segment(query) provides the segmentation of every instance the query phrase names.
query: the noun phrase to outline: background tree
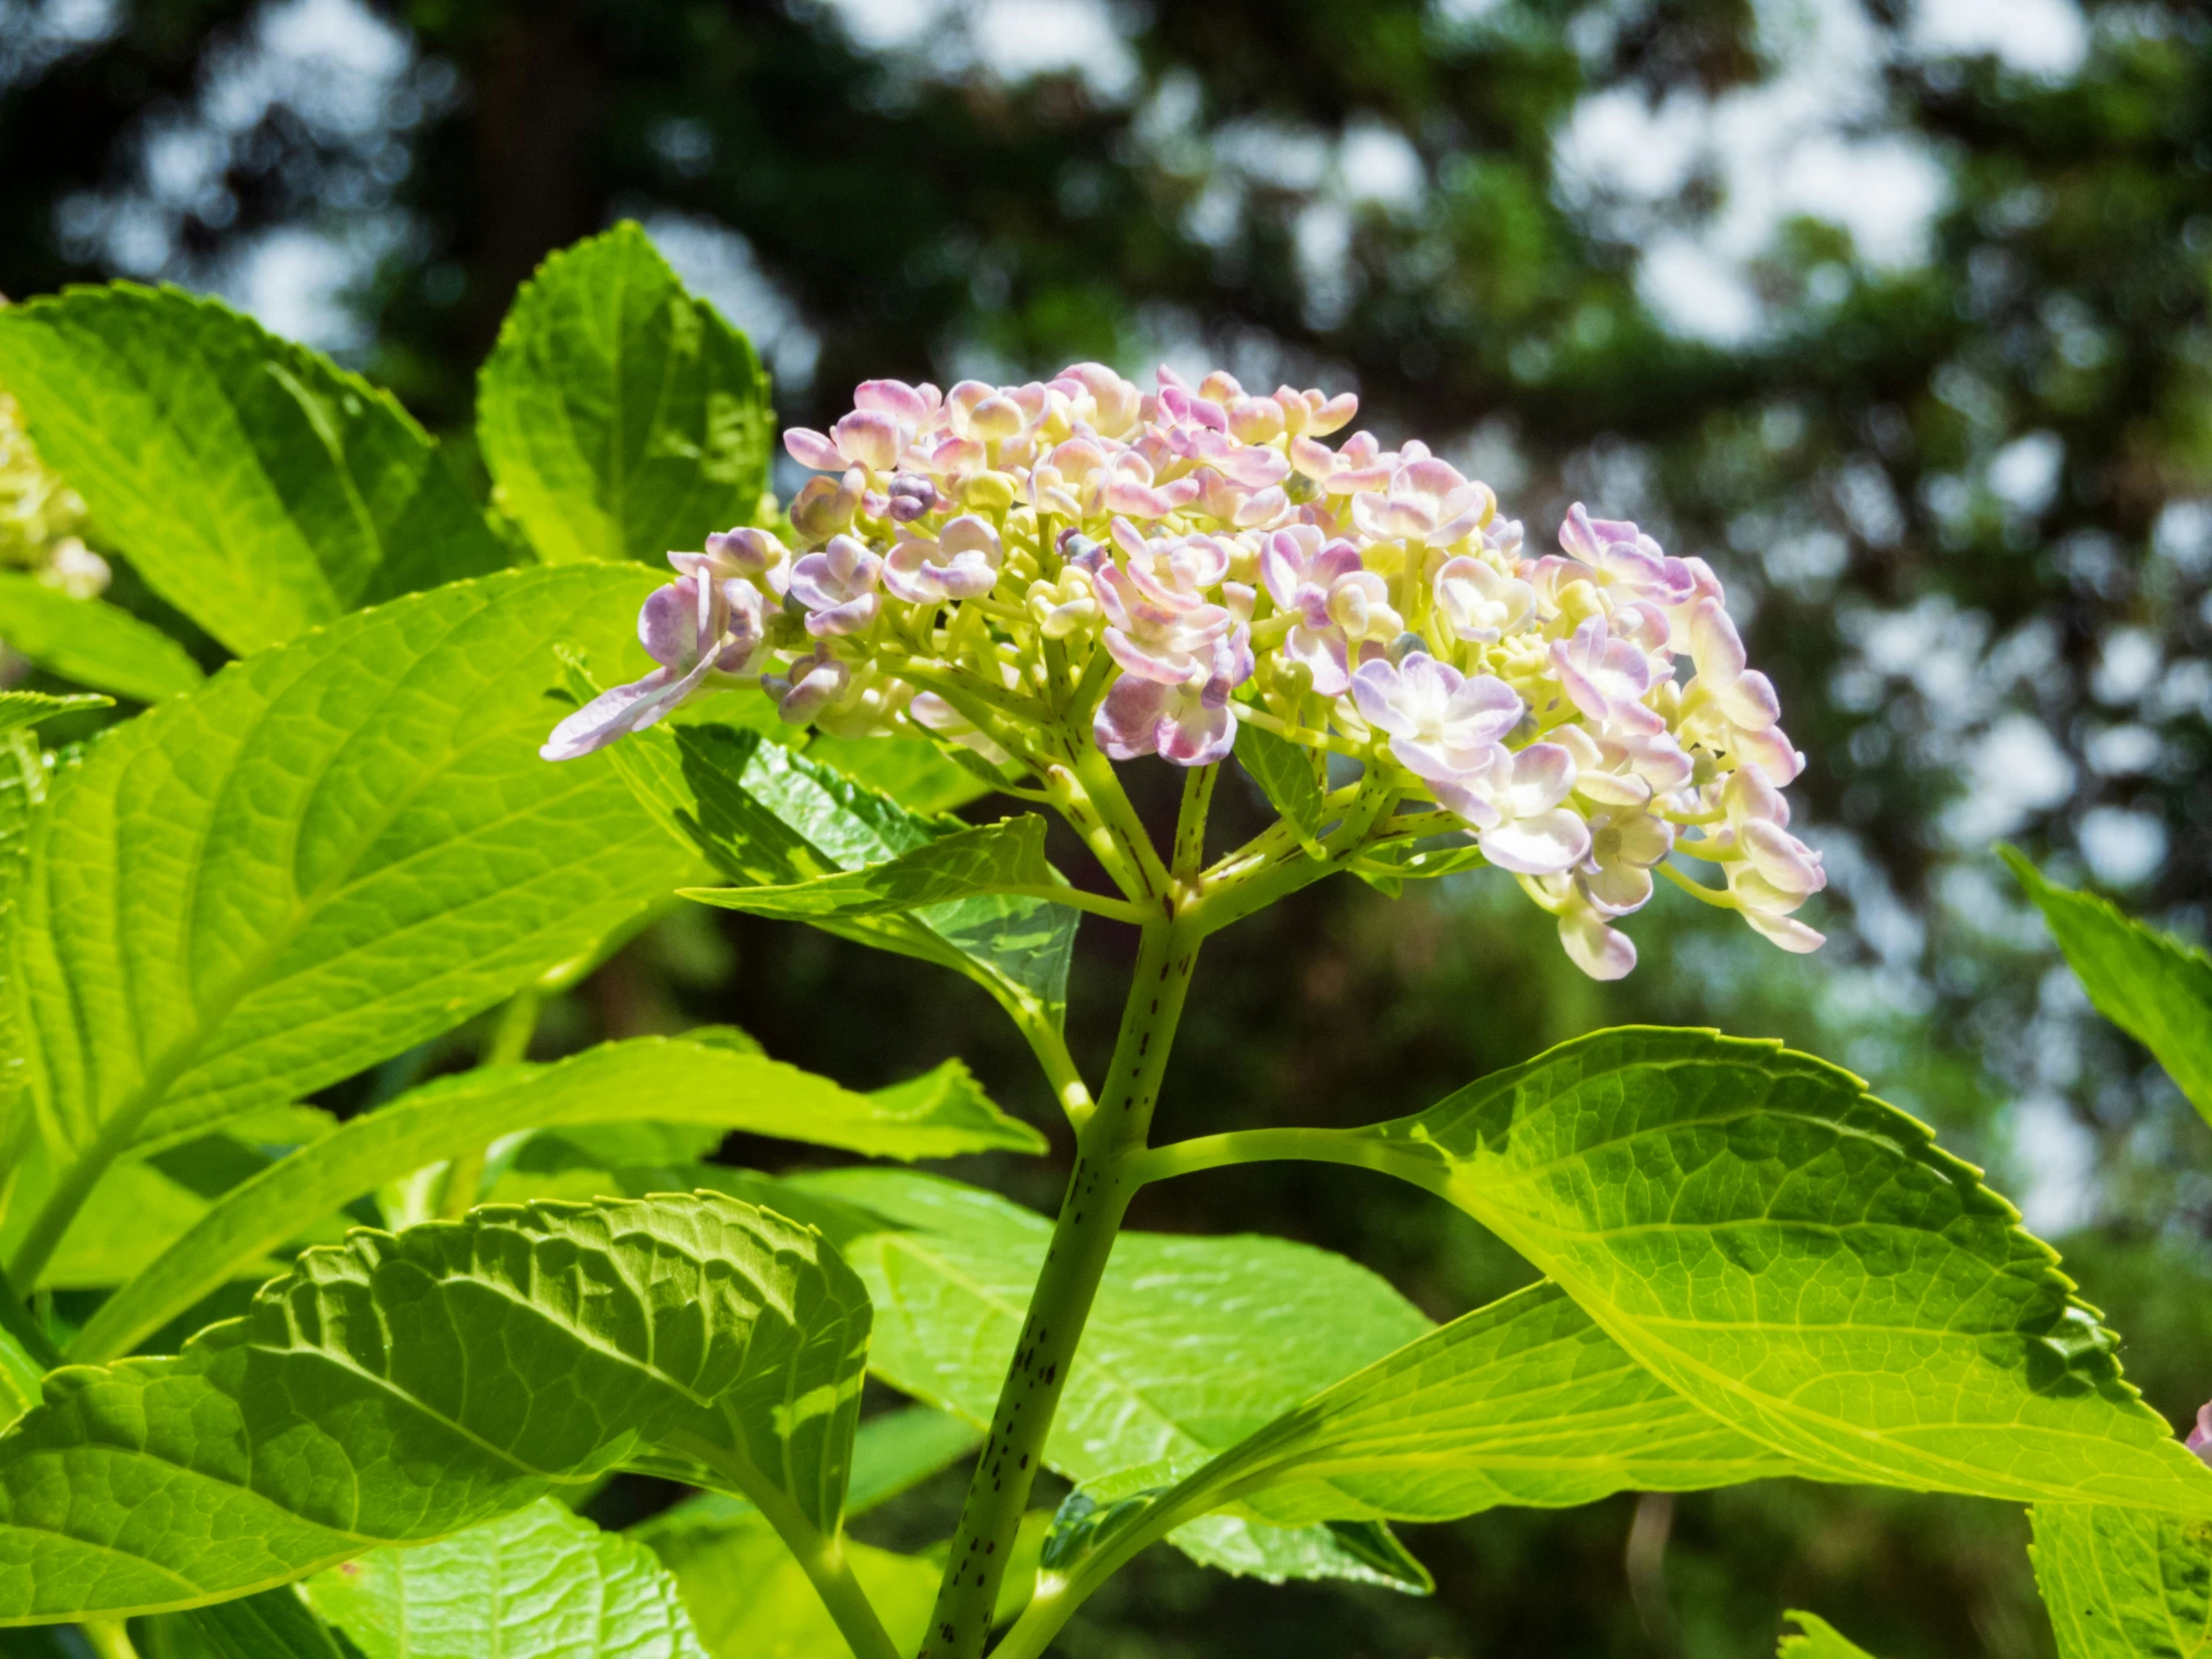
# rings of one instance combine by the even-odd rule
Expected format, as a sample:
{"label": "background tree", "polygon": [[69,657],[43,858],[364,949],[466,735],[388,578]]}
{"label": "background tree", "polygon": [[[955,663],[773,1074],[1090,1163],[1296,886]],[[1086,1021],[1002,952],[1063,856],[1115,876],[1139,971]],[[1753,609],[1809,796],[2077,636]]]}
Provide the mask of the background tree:
{"label": "background tree", "polygon": [[[1572,498],[1632,517],[1721,569],[1813,768],[1799,789],[1833,876],[1823,957],[1786,963],[1688,912],[1652,927],[1639,974],[1610,988],[1579,982],[1523,907],[1446,883],[1381,907],[1323,887],[1223,943],[1255,964],[1302,959],[1299,980],[1222,971],[1257,994],[1194,1008],[1172,1092],[1192,1130],[1263,1121],[1366,1122],[1586,1027],[1638,1017],[1781,1035],[1850,1063],[2024,1189],[2136,1349],[2131,1370],[2177,1421],[2212,1389],[2211,1139],[2142,1053],[2092,1022],[1988,844],[2007,834],[2182,931],[2203,936],[2212,876],[2206,722],[2211,709],[2212,24],[2182,0],[1981,8],[1956,0],[1456,0],[801,4],[495,0],[0,3],[0,289],[20,295],[121,273],[222,288],[346,352],[436,428],[465,432],[479,362],[518,283],[547,252],[629,214],[763,345],[786,421],[819,424],[861,376],[1041,372],[1073,358],[1224,360],[1252,381],[1357,386],[1379,431],[1445,434],[1545,539]],[[1890,1655],[2047,1651],[2012,1512],[1784,1486],[1546,1515],[1497,1513],[1414,1540],[1446,1587],[1433,1603],[1331,1589],[1267,1598],[1169,1557],[1149,1558],[1070,1632],[1069,1653],[1766,1652],[1780,1605],[1850,1606],[1862,1640]],[[785,1056],[863,1084],[1002,1041],[986,1012],[831,940],[690,915],[655,929],[548,1020],[551,1044],[735,1016]],[[1360,1255],[1440,1315],[1505,1289],[1505,1253],[1388,1193],[1329,1202],[1286,1179],[1270,1227]],[[833,983],[881,1011],[869,1053],[822,1053],[807,1008]],[[1145,1199],[1140,1226],[1190,1222],[1173,1187]]]}

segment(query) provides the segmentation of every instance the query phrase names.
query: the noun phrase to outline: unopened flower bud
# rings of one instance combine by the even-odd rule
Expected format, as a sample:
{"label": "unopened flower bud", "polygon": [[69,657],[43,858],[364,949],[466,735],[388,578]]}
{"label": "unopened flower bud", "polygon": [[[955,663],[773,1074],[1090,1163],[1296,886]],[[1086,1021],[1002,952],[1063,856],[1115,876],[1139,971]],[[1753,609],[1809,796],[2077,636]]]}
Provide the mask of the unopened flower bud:
{"label": "unopened flower bud", "polygon": [[889,517],[898,523],[909,523],[925,515],[934,505],[936,490],[932,481],[922,475],[901,473],[892,478],[886,491]]}
{"label": "unopened flower bud", "polygon": [[982,471],[966,480],[962,501],[969,510],[1004,512],[1017,498],[1017,486],[1014,479],[1001,471]]}

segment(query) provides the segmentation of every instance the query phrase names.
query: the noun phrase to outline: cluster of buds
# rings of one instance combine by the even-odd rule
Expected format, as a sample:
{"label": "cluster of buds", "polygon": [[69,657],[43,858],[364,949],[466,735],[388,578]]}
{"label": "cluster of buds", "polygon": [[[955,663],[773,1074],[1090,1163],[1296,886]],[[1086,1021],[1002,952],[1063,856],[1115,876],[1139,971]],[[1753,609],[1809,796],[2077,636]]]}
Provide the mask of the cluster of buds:
{"label": "cluster of buds", "polygon": [[108,585],[111,573],[106,561],[88,548],[80,536],[87,515],[83,501],[43,464],[32,445],[15,400],[0,391],[0,568],[30,571],[43,582],[75,598],[96,598]]}
{"label": "cluster of buds", "polygon": [[[1825,880],[1818,855],[1790,833],[1782,790],[1805,764],[1782,732],[1772,683],[1749,667],[1719,581],[1701,559],[1671,557],[1633,525],[1569,513],[1555,554],[1531,557],[1490,491],[1414,441],[1389,450],[1368,431],[1325,443],[1355,417],[1357,399],[1289,388],[1255,397],[1224,372],[1192,385],[1164,367],[1150,394],[1098,363],[1018,387],[867,382],[830,432],[788,431],[789,453],[817,474],[790,504],[790,538],[749,527],[710,536],[704,552],[671,554],[679,578],[646,603],[640,634],[659,667],[642,681],[608,692],[562,724],[543,751],[550,760],[585,754],[708,690],[755,684],[777,700],[784,720],[847,736],[917,730],[1001,765],[1036,765],[1043,723],[1081,723],[1114,760],[1156,755],[1187,768],[1223,761],[1246,724],[1315,750],[1354,756],[1400,800],[1424,800],[1554,916],[1571,959],[1600,979],[1628,972],[1636,951],[1612,923],[1649,901],[1658,871],[1727,907],[1785,949],[1812,950],[1822,937],[1792,914]],[[1715,863],[1724,887],[1686,877],[1673,854]]]}

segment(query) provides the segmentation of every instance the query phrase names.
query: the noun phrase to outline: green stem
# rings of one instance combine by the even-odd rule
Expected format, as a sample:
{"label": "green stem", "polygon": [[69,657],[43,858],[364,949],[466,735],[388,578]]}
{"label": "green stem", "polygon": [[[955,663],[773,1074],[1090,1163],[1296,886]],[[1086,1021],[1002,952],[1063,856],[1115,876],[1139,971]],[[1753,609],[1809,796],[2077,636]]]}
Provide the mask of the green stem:
{"label": "green stem", "polygon": [[902,1659],[898,1646],[885,1630],[876,1611],[853,1572],[840,1532],[826,1535],[811,1522],[790,1496],[743,1457],[699,1434],[683,1431],[669,1437],[666,1445],[718,1472],[761,1511],[800,1564],[856,1659]]}
{"label": "green stem", "polygon": [[1150,917],[1150,909],[1140,909],[1133,903],[1072,886],[1052,885],[994,885],[989,891],[1015,896],[1031,897],[1087,911],[1109,919],[1139,926]]}
{"label": "green stem", "polygon": [[1419,1144],[1388,1140],[1372,1134],[1335,1129],[1287,1127],[1238,1131],[1187,1140],[1146,1150],[1129,1162],[1128,1175],[1137,1185],[1251,1162],[1278,1161],[1323,1162],[1375,1170],[1438,1192],[1447,1180],[1442,1163]]}
{"label": "green stem", "polygon": [[124,1621],[87,1619],[78,1626],[88,1645],[99,1659],[138,1659],[137,1652],[128,1635]]}
{"label": "green stem", "polygon": [[[479,1059],[482,1066],[510,1064],[522,1060],[534,1035],[543,999],[536,988],[520,991],[506,1003]],[[481,1145],[455,1157],[449,1165],[441,1194],[440,1215],[446,1219],[460,1219],[474,1206],[479,1195],[485,1164],[485,1150]]]}
{"label": "green stem", "polygon": [[1143,927],[1135,972],[1106,1086],[1078,1135],[1078,1156],[984,1447],[970,1484],[919,1659],[978,1659],[988,1634],[999,1586],[1043,1453],[1050,1427],[1128,1202],[1139,1184],[1129,1172],[1142,1152],[1160,1082],[1195,964],[1199,935],[1184,922],[1164,917]]}
{"label": "green stem", "polygon": [[1325,856],[1315,858],[1288,835],[1258,863],[1239,863],[1227,877],[1207,877],[1202,884],[1202,895],[1185,911],[1187,921],[1204,937],[1304,887],[1347,867],[1369,840],[1377,822],[1385,817],[1396,799],[1393,791],[1382,785],[1365,790],[1346,811],[1343,821],[1321,842]]}
{"label": "green stem", "polygon": [[1172,853],[1172,872],[1178,883],[1187,883],[1195,879],[1204,864],[1204,842],[1211,801],[1219,772],[1219,763],[1186,771]]}

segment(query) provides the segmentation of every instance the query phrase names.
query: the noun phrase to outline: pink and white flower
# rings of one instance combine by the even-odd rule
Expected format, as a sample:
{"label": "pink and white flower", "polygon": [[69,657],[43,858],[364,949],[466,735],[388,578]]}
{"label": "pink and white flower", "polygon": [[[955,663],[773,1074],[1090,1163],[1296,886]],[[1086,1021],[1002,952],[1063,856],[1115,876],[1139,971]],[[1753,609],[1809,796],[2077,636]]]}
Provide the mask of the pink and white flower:
{"label": "pink and white flower", "polygon": [[808,609],[807,630],[818,638],[859,633],[872,624],[882,607],[878,589],[884,561],[853,536],[837,535],[823,550],[801,558],[793,568],[789,593]]}
{"label": "pink and white flower", "polygon": [[999,536],[987,521],[970,513],[952,518],[935,537],[909,530],[902,533],[883,563],[882,583],[895,597],[913,603],[939,604],[988,594],[996,584],[1003,553]]}
{"label": "pink and white flower", "polygon": [[1501,681],[1489,675],[1470,677],[1418,650],[1396,665],[1381,659],[1365,663],[1352,677],[1352,699],[1367,724],[1387,737],[1389,754],[1401,767],[1425,783],[1454,785],[1471,782],[1490,770],[1503,753],[1499,741],[1517,725],[1525,709],[1521,699]]}

